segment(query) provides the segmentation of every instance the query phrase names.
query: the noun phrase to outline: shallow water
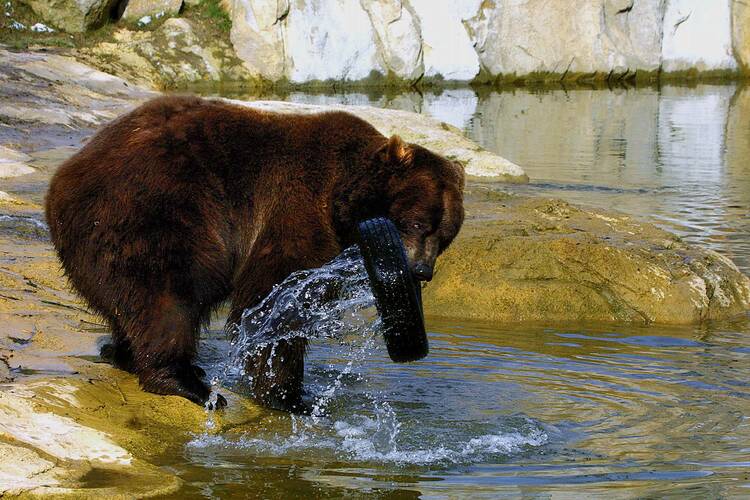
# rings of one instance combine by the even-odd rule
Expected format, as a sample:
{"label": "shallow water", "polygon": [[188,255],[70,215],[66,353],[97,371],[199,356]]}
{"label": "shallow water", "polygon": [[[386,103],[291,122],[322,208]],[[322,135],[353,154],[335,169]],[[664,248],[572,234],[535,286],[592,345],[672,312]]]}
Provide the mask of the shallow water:
{"label": "shallow water", "polygon": [[[427,318],[431,355],[418,363],[399,365],[390,362],[381,338],[372,330],[340,340],[315,340],[305,367],[309,398],[326,400],[325,411],[305,418],[268,411],[252,426],[218,436],[200,434],[165,458],[163,463],[187,481],[179,495],[288,497],[294,495],[325,497],[354,496],[484,498],[586,494],[611,497],[748,497],[750,490],[750,317],[695,327],[576,326],[516,327]],[[618,210],[663,225],[689,240],[711,246],[733,258],[747,273],[750,263],[750,91],[729,85],[633,90],[517,91],[479,95],[470,90],[450,90],[438,95],[287,95],[297,102],[366,104],[425,112],[461,128],[480,143],[522,165],[532,180],[529,185],[506,188]],[[217,330],[208,333],[206,356],[221,356],[230,348]]]}
{"label": "shallow water", "polygon": [[[179,494],[218,496],[262,494],[275,497],[304,493],[325,496],[401,493],[405,496],[488,497],[582,492],[611,496],[745,496],[750,490],[750,371],[749,322],[745,319],[699,328],[578,327],[574,328],[506,328],[456,321],[430,321],[431,356],[418,363],[397,365],[390,362],[380,337],[364,336],[342,341],[316,341],[308,359],[306,377],[312,399],[326,398],[326,413],[298,418],[269,411],[253,425],[218,436],[199,434],[164,461],[189,483]],[[218,333],[208,342],[220,353],[224,342]]]}

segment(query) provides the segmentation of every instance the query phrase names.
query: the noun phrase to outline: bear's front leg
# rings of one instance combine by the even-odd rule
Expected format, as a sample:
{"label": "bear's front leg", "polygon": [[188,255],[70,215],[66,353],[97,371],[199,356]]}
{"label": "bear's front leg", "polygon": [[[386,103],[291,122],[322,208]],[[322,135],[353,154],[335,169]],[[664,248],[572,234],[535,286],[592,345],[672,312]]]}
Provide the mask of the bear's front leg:
{"label": "bear's front leg", "polygon": [[264,346],[247,358],[246,371],[252,378],[252,386],[254,397],[264,405],[271,408],[297,413],[309,413],[309,409],[302,399],[304,372],[304,358],[307,342],[305,338],[295,338],[282,340]]}
{"label": "bear's front leg", "polygon": [[[294,271],[318,267],[337,255],[340,249],[334,237],[328,231],[320,230],[307,235],[298,235],[294,242],[284,241],[279,238],[269,236],[262,238],[256,246],[257,250],[246,261],[235,283],[228,325],[240,325],[243,311],[256,305],[271,292],[273,286],[280,283]],[[270,342],[248,356],[246,363],[246,371],[252,378],[252,387],[254,398],[264,405],[276,409],[298,413],[306,413],[308,409],[302,400],[304,372],[304,358],[307,345],[307,339],[299,337]],[[316,226],[308,224],[307,228],[311,230]]]}

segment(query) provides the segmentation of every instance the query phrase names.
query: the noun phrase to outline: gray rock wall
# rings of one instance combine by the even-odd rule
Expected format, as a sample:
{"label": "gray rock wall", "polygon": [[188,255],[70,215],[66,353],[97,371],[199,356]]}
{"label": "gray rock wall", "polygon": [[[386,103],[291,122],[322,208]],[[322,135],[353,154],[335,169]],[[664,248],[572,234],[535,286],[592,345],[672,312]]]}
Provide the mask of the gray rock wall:
{"label": "gray rock wall", "polygon": [[538,0],[226,0],[226,6],[232,19],[232,42],[248,70],[265,79],[303,83],[320,80],[353,81],[366,78],[374,72],[407,80],[431,77],[462,81],[494,77],[547,79],[622,76],[640,72],[699,70],[734,71],[746,67],[750,45],[747,41],[748,10],[744,3],[731,0],[587,0],[576,2]]}
{"label": "gray rock wall", "polygon": [[[637,74],[653,79],[662,72],[701,72],[750,73],[750,10],[745,0],[509,0],[219,0],[231,19],[230,39],[244,73],[261,80],[296,83],[372,81],[377,84],[385,77],[402,82],[415,82],[423,78],[454,81],[493,80],[577,80],[630,78]],[[59,29],[79,33],[105,22],[115,6],[124,6],[116,0],[17,0],[29,5],[42,19]],[[148,21],[179,15],[183,0],[129,0],[123,18],[132,22],[146,15]],[[213,0],[186,0],[189,5]],[[204,40],[206,47],[216,41]]]}

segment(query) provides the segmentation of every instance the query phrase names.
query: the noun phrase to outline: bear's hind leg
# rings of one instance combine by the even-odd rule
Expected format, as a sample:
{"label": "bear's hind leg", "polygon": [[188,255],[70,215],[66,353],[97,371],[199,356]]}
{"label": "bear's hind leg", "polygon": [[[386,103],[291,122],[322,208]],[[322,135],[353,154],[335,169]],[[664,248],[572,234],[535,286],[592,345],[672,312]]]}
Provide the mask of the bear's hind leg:
{"label": "bear's hind leg", "polygon": [[[164,395],[177,395],[199,404],[203,404],[209,399],[210,389],[201,379],[204,374],[203,370],[193,364],[200,325],[200,315],[188,305],[168,294],[163,294],[154,302],[154,306],[136,317],[124,328],[133,353],[133,371],[138,374],[142,388],[149,392]],[[218,397],[217,406],[224,406],[226,402],[223,397]]]}
{"label": "bear's hind leg", "polygon": [[111,327],[112,332],[111,337],[111,342],[101,345],[100,356],[117,368],[133,373],[134,371],[134,363],[132,350],[128,341],[122,329],[114,317],[107,320]]}

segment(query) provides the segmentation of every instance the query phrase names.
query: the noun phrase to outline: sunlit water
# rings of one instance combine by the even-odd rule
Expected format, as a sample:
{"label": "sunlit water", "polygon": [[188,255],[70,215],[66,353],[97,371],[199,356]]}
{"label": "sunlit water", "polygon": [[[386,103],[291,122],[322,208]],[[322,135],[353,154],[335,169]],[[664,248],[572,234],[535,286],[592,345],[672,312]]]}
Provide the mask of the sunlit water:
{"label": "sunlit water", "polygon": [[[599,497],[750,498],[750,321],[747,317],[698,327],[558,325],[514,327],[426,317],[431,354],[417,363],[395,365],[388,357],[357,261],[348,256],[322,271],[297,275],[293,283],[274,292],[282,300],[264,303],[246,323],[246,344],[229,344],[218,323],[202,342],[201,361],[220,386],[236,388],[243,377],[240,347],[249,347],[286,304],[291,312],[308,311],[302,334],[313,338],[306,364],[307,399],[318,408],[312,415],[302,417],[266,410],[251,424],[217,434],[209,431],[214,414],[207,412],[206,432],[175,440],[156,462],[185,481],[176,497],[294,498],[383,496],[398,498]],[[666,227],[693,242],[714,247],[750,272],[750,88],[704,85],[691,88],[488,92],[480,95],[469,89],[448,90],[440,94],[328,95],[293,94],[285,97],[296,102],[366,104],[424,112],[456,126],[486,147],[522,165],[531,178],[530,185],[503,188],[619,210]],[[45,227],[32,217],[0,216],[0,232],[20,238],[46,238]],[[1,189],[40,201],[48,177],[6,181]],[[332,300],[306,309],[305,290]],[[348,290],[330,283],[350,283]]]}

